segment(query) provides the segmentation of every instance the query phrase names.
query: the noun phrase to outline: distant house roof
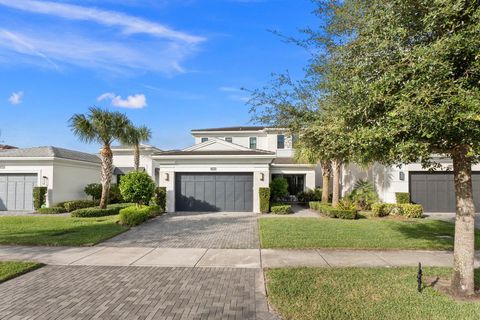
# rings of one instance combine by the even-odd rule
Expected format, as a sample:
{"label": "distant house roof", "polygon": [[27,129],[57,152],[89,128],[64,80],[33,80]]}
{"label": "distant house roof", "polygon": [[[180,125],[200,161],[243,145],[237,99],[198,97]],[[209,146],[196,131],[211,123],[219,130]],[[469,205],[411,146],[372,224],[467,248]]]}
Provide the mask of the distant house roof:
{"label": "distant house roof", "polygon": [[[133,167],[115,167],[113,174],[116,175],[126,174],[130,172],[132,172],[136,169]],[[139,167],[139,171],[142,172],[146,171],[145,170],[145,168],[143,167]]]}
{"label": "distant house roof", "polygon": [[16,149],[17,149],[19,148],[9,145],[0,144],[0,150]]}
{"label": "distant house roof", "polygon": [[155,155],[159,156],[182,155],[275,155],[274,152],[259,150],[218,150],[196,151],[189,151],[174,150],[170,151],[167,151],[155,153]]}
{"label": "distant house roof", "polygon": [[50,146],[45,146],[41,147],[25,148],[18,149],[0,150],[0,158],[19,158],[26,157],[24,158],[35,157],[50,157],[88,162],[95,163],[101,163],[100,158],[96,155],[67,149]]}
{"label": "distant house roof", "polygon": [[197,129],[193,129],[192,132],[199,131],[199,132],[208,131],[260,131],[265,129],[268,127],[262,126],[235,126],[233,127],[225,127],[215,128]]}
{"label": "distant house roof", "polygon": [[[118,145],[116,146],[112,146],[111,149],[114,150],[118,150],[127,151],[125,150],[131,151],[133,150],[133,146],[125,145]],[[154,146],[146,144],[140,144],[139,148],[142,150],[163,151],[162,150]]]}

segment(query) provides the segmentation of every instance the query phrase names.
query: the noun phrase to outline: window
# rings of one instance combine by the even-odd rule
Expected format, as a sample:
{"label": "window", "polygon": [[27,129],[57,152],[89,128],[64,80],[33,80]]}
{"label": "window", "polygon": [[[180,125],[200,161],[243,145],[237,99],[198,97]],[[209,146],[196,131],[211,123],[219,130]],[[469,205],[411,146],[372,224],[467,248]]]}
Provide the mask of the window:
{"label": "window", "polygon": [[285,136],[283,135],[277,135],[277,149],[284,149],[285,147]]}
{"label": "window", "polygon": [[204,137],[202,137],[201,140],[202,143],[208,141],[208,138]]}
{"label": "window", "polygon": [[232,143],[232,137],[225,137],[225,141],[231,143]]}
{"label": "window", "polygon": [[250,137],[249,140],[249,145],[250,149],[257,149],[257,138],[255,137]]}

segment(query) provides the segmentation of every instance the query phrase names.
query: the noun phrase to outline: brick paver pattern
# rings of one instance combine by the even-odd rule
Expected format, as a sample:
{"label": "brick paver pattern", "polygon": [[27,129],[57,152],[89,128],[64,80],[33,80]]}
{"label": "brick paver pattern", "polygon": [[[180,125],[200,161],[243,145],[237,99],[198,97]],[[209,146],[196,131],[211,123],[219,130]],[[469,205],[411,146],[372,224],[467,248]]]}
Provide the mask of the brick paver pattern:
{"label": "brick paver pattern", "polygon": [[259,270],[249,269],[203,268],[116,267],[67,266],[47,266],[6,282],[0,285],[0,319],[201,319],[274,319],[273,315],[266,312],[264,298],[255,288],[258,283]]}
{"label": "brick paver pattern", "polygon": [[257,220],[258,215],[251,213],[220,212],[216,213],[182,213],[171,213],[163,215],[128,231],[101,244],[103,246],[130,247],[141,247],[188,248],[247,248],[254,249],[259,248],[259,240]]}

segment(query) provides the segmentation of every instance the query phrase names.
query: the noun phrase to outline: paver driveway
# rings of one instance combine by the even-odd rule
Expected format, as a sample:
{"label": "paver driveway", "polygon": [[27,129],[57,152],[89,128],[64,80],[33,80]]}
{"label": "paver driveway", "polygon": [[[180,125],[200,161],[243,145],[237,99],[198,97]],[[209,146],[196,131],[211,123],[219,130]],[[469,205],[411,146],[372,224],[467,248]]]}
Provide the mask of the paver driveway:
{"label": "paver driveway", "polygon": [[262,290],[262,275],[260,269],[198,268],[117,267],[67,266],[47,266],[40,269],[6,282],[0,285],[0,319],[193,319],[230,319],[234,320],[255,319],[274,319],[273,315],[269,313]]}
{"label": "paver driveway", "polygon": [[180,212],[178,213],[168,213],[147,222],[101,244],[103,246],[140,247],[138,246],[151,247],[180,248],[248,248],[253,249],[259,248],[259,241],[257,219],[257,215],[253,213],[244,213],[222,212],[214,213]]}

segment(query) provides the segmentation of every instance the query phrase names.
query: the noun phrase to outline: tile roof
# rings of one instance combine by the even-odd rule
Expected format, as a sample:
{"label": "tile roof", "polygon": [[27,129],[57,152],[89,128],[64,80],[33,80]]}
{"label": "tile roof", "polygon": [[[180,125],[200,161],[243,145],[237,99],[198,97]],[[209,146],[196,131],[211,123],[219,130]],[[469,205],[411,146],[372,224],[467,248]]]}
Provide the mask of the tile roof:
{"label": "tile roof", "polygon": [[219,150],[197,151],[189,151],[174,150],[170,151],[167,151],[155,153],[155,155],[161,156],[166,155],[275,155],[274,152],[259,150]]}
{"label": "tile roof", "polygon": [[74,160],[95,163],[102,163],[98,155],[92,154],[61,148],[50,146],[45,146],[41,147],[25,148],[18,149],[0,150],[0,158],[7,157],[20,157],[18,158],[26,157],[52,157],[64,159]]}
{"label": "tile roof", "polygon": [[261,126],[235,126],[233,127],[226,127],[214,128],[198,129],[194,129],[190,131],[260,131],[265,129],[269,127]]}

